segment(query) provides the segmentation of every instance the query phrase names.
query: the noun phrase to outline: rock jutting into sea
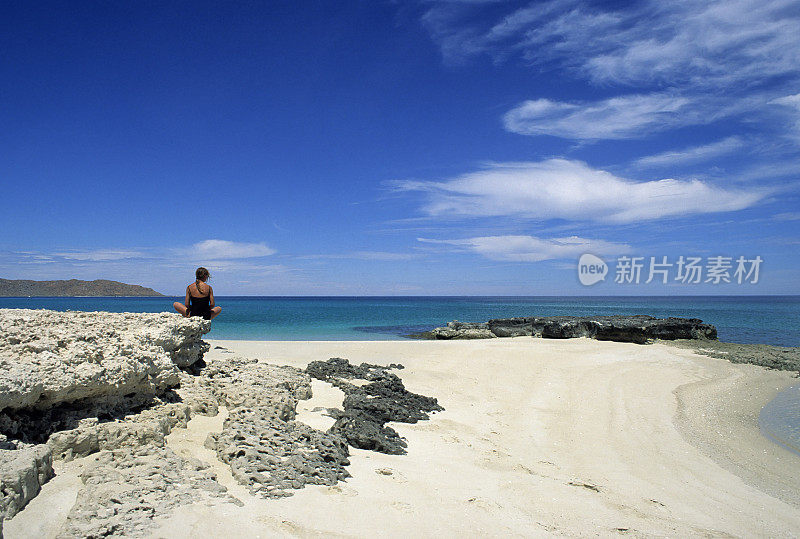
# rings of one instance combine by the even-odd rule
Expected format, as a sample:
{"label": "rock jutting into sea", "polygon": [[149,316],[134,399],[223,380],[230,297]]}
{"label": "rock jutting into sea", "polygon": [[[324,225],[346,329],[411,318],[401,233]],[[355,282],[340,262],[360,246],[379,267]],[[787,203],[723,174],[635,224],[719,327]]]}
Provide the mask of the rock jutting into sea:
{"label": "rock jutting into sea", "polygon": [[437,327],[430,331],[409,336],[414,338],[447,340],[454,339],[481,339],[501,337],[531,336],[535,337],[560,339],[586,337],[603,340],[644,344],[653,339],[671,340],[684,339],[698,339],[715,340],[717,336],[716,328],[697,319],[675,318],[657,318],[645,315],[632,315],[630,316],[612,316],[582,317],[572,316],[522,317],[502,319],[492,319],[485,323],[468,323],[456,321],[450,322],[444,327]]}
{"label": "rock jutting into sea", "polygon": [[[81,486],[74,504],[59,524],[58,537],[144,536],[152,532],[155,518],[167,515],[180,505],[228,502],[241,505],[218,480],[209,463],[175,453],[166,440],[172,430],[186,426],[194,415],[216,416],[222,406],[228,409],[221,431],[209,434],[204,445],[231,469],[231,475],[253,495],[268,498],[288,496],[308,484],[333,485],[347,478],[348,444],[390,453],[404,453],[405,442],[385,422],[427,419],[427,412],[441,409],[434,399],[407,392],[398,377],[385,368],[371,365],[351,366],[346,360],[334,359],[306,371],[231,355],[205,363],[203,354],[210,348],[201,338],[210,328],[210,322],[169,313],[120,314],[0,309],[0,524],[18,514],[54,476],[58,466],[79,465]],[[322,376],[347,389],[344,410],[330,409],[337,423],[325,433],[295,420],[298,400],[311,398],[311,376]],[[350,386],[355,377],[370,381],[362,389]]]}

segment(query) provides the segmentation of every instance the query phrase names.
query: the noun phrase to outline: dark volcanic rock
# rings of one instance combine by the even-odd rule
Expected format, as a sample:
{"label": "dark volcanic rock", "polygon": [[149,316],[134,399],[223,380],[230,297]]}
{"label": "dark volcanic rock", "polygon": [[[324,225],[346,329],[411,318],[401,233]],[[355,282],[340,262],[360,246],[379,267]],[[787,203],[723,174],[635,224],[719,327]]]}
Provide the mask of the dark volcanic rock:
{"label": "dark volcanic rock", "polygon": [[644,344],[651,339],[673,340],[680,339],[698,339],[715,340],[717,336],[716,328],[697,319],[673,318],[660,319],[644,315],[621,316],[577,317],[573,316],[525,317],[502,319],[492,319],[487,324],[450,322],[447,326],[412,336],[416,338],[441,339],[462,339],[525,336],[559,339],[587,337],[603,340]]}
{"label": "dark volcanic rock", "polygon": [[[392,454],[404,454],[407,444],[395,430],[384,424],[391,421],[412,423],[429,418],[428,412],[443,410],[436,399],[407,391],[399,377],[388,370],[403,366],[393,364],[387,367],[363,363],[358,366],[351,365],[345,358],[331,358],[326,362],[316,361],[309,364],[306,371],[310,376],[331,383],[347,394],[343,404],[344,411],[331,411],[337,420],[329,432],[340,434],[354,447]],[[368,382],[361,385],[353,384],[354,379]]]}
{"label": "dark volcanic rock", "polygon": [[489,328],[489,323],[474,323],[454,321],[448,323],[446,327],[435,328],[429,332],[424,332],[420,334],[414,334],[409,336],[413,338],[433,339],[440,340],[463,339],[480,339],[493,338],[496,336]]}
{"label": "dark volcanic rock", "polygon": [[532,332],[532,323],[535,318],[529,317],[516,317],[518,318],[498,319],[493,319],[488,321],[488,328],[495,336],[500,337],[531,336]]}

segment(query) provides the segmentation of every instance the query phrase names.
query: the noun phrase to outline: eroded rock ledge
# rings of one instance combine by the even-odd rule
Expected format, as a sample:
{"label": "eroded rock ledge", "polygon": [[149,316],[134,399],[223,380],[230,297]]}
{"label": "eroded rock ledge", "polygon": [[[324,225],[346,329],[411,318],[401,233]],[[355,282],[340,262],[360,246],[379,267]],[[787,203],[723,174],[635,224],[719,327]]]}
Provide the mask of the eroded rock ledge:
{"label": "eroded rock ledge", "polygon": [[526,336],[561,339],[583,337],[605,340],[643,344],[653,339],[671,340],[682,339],[696,339],[715,340],[717,336],[716,328],[697,319],[675,318],[657,318],[645,315],[578,317],[574,316],[524,317],[501,319],[492,319],[485,323],[467,323],[454,321],[430,331],[409,336],[414,338],[447,340],[454,339],[483,339],[488,338]]}
{"label": "eroded rock ledge", "polygon": [[[108,421],[170,399],[172,389],[180,384],[180,368],[198,362],[208,347],[200,338],[211,328],[207,322],[169,314],[91,313],[17,309],[0,309],[0,478],[2,495],[0,515],[8,519],[21,510],[53,475],[53,453],[65,457],[97,451],[106,446],[134,445],[151,436],[147,428],[122,429]],[[163,431],[166,427],[161,423],[155,429]]]}
{"label": "eroded rock ledge", "polygon": [[[292,491],[309,484],[332,485],[348,477],[348,444],[390,453],[404,453],[405,443],[385,421],[415,421],[427,418],[427,412],[440,409],[435,399],[407,392],[399,378],[385,368],[372,365],[351,366],[345,359],[335,359],[305,371],[232,356],[204,363],[202,356],[209,346],[200,339],[209,329],[208,322],[167,314],[66,313],[0,309],[0,524],[20,512],[54,474],[53,461],[78,468],[83,485],[59,532],[60,537],[142,536],[153,532],[154,518],[170,513],[176,506],[195,503],[242,503],[229,495],[207,463],[176,454],[165,441],[172,429],[185,426],[194,414],[216,415],[222,405],[229,409],[221,432],[210,434],[204,445],[230,466],[233,477],[254,495],[271,498],[291,495]],[[311,397],[311,375],[324,376],[347,391],[344,410],[330,410],[338,421],[327,433],[295,421],[297,401]],[[355,378],[366,383],[358,388]]]}

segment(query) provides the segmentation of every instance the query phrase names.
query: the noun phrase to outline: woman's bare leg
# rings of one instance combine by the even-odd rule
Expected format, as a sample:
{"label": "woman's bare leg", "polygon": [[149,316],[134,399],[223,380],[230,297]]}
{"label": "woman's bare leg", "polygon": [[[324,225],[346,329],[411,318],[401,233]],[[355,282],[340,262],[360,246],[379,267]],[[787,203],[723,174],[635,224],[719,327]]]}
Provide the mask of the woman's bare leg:
{"label": "woman's bare leg", "polygon": [[178,302],[174,302],[173,305],[174,309],[184,317],[188,317],[188,311],[186,307],[183,303]]}
{"label": "woman's bare leg", "polygon": [[220,314],[221,310],[222,310],[221,307],[217,306],[216,306],[211,309],[211,319],[213,319]]}

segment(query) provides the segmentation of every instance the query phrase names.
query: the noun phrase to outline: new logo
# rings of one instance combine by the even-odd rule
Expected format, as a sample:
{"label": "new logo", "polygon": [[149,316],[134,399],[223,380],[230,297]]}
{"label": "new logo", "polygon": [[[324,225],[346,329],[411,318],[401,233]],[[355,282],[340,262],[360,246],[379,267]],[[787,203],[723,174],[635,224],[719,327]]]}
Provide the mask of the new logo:
{"label": "new logo", "polygon": [[578,264],[578,276],[580,283],[586,286],[590,286],[604,280],[608,272],[608,266],[602,259],[592,254],[586,253],[580,256]]}

